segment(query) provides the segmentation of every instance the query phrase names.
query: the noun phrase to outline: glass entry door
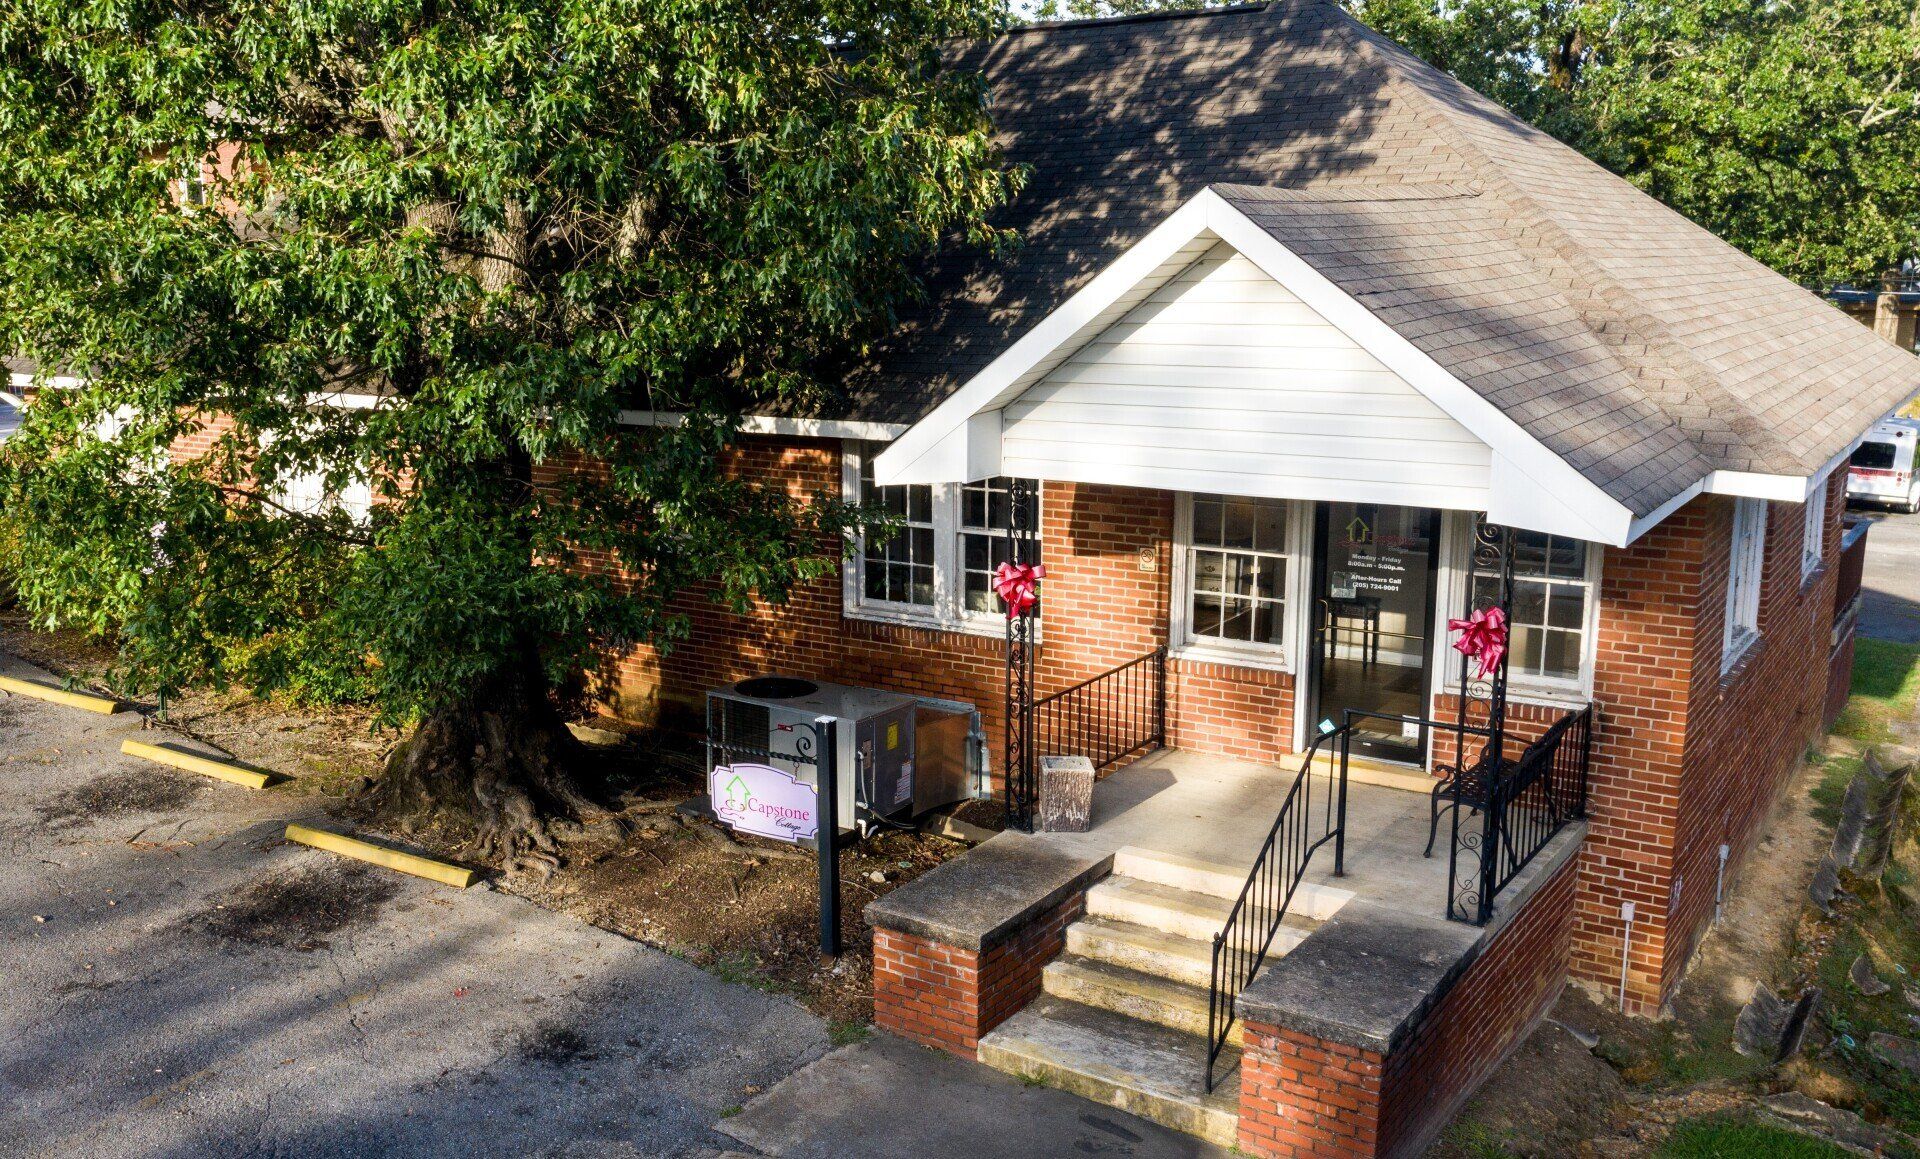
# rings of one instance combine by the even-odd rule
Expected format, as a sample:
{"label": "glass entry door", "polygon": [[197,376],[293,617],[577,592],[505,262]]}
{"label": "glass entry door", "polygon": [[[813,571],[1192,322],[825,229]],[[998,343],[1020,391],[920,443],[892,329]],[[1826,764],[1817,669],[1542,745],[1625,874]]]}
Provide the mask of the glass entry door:
{"label": "glass entry door", "polygon": [[[1426,717],[1440,520],[1437,511],[1375,504],[1337,502],[1318,504],[1316,521],[1310,731],[1340,727],[1346,709],[1419,717]],[[1423,726],[1396,721],[1358,719],[1352,752],[1378,759],[1416,764],[1423,762],[1426,738]]]}

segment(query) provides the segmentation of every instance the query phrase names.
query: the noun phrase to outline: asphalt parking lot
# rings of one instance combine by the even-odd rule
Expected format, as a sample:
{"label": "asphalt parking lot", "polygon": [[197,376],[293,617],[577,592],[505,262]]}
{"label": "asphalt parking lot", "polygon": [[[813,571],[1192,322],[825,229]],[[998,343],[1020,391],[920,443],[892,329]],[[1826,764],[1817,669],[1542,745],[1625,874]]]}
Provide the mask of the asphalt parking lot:
{"label": "asphalt parking lot", "polygon": [[[313,797],[242,789],[121,756],[119,742],[140,729],[136,713],[102,717],[17,696],[0,700],[0,1092],[0,1156],[661,1156],[708,1155],[741,1147],[712,1128],[738,1106],[829,1049],[825,1025],[789,999],[726,983],[658,951],[485,888],[457,891],[284,843],[284,823],[314,814]],[[0,673],[29,675],[25,666],[0,656]]]}
{"label": "asphalt parking lot", "polygon": [[1898,514],[1883,508],[1849,507],[1850,512],[1873,520],[1875,525],[1868,535],[1863,581],[1863,597],[1859,631],[1865,635],[1908,643],[1920,643],[1920,515]]}

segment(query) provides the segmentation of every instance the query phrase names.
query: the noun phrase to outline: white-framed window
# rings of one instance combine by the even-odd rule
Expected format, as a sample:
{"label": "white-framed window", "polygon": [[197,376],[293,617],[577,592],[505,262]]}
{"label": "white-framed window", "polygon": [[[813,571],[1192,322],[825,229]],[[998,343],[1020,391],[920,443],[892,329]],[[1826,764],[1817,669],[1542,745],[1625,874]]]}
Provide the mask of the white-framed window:
{"label": "white-framed window", "polygon": [[295,515],[321,515],[337,510],[345,512],[355,525],[366,525],[372,505],[371,484],[364,476],[356,475],[339,487],[330,486],[328,475],[324,470],[292,474],[279,479],[269,492],[269,497],[278,508]]}
{"label": "white-framed window", "polygon": [[[850,440],[843,447],[843,494],[848,501],[883,510],[899,522],[899,529],[889,537],[859,534],[844,573],[844,612],[851,616],[989,634],[1004,632],[1004,612],[991,588],[991,576],[999,564],[1012,558],[1006,527],[1011,480],[998,478],[965,484],[877,486],[871,461],[878,448]],[[1033,508],[1029,515],[1039,549],[1039,491],[1037,482],[1031,491]]]}
{"label": "white-framed window", "polygon": [[1728,672],[1759,636],[1759,616],[1764,568],[1768,503],[1761,499],[1743,497],[1736,499],[1731,535],[1722,665],[1722,673]]}
{"label": "white-framed window", "polygon": [[[1584,693],[1591,685],[1601,552],[1598,546],[1581,540],[1534,531],[1515,530],[1513,542],[1513,597],[1508,612],[1510,641],[1508,681],[1522,688],[1531,687],[1549,692]],[[1478,576],[1472,607],[1488,606],[1495,597],[1496,577]]]}
{"label": "white-framed window", "polygon": [[1205,494],[1182,494],[1177,511],[1173,608],[1173,639],[1183,654],[1283,668],[1291,664],[1294,624],[1308,554],[1301,537],[1309,533],[1311,520],[1292,501]]}
{"label": "white-framed window", "polygon": [[1804,512],[1802,566],[1802,581],[1810,578],[1821,565],[1824,549],[1824,538],[1826,522],[1828,481],[1824,479],[1817,482],[1804,503]]}

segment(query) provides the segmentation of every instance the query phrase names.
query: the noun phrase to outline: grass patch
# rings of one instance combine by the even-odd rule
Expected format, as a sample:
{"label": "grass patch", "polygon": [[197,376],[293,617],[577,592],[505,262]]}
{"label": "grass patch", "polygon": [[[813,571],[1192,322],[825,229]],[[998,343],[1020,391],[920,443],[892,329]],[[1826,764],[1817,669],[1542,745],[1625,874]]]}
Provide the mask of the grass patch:
{"label": "grass patch", "polygon": [[1835,734],[1867,744],[1890,743],[1895,739],[1889,724],[1894,720],[1909,717],[1920,698],[1920,646],[1860,636],[1856,638],[1851,695],[1833,729]]}
{"label": "grass patch", "polygon": [[1860,756],[1831,754],[1815,756],[1811,760],[1820,770],[1820,780],[1810,793],[1814,805],[1812,815],[1828,828],[1837,827],[1847,785],[1862,766],[1864,758]]}
{"label": "grass patch", "polygon": [[1510,1143],[1513,1137],[1513,1132],[1498,1129],[1483,1123],[1457,1120],[1443,1132],[1441,1140],[1445,1146],[1472,1159],[1505,1159],[1517,1153]]}
{"label": "grass patch", "polygon": [[1756,1159],[1759,1155],[1775,1159],[1834,1159],[1849,1154],[1834,1145],[1793,1132],[1737,1116],[1710,1116],[1679,1123],[1656,1154],[1663,1159]]}
{"label": "grass patch", "polygon": [[832,1045],[836,1047],[846,1046],[865,1041],[873,1035],[869,1025],[856,1022],[835,1020],[828,1023],[828,1036]]}

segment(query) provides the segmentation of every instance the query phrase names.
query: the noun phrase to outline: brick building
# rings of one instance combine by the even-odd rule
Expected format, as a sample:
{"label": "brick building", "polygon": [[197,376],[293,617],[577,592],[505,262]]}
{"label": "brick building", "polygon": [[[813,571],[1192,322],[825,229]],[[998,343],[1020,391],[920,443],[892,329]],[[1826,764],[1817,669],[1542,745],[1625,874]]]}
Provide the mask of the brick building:
{"label": "brick building", "polygon": [[[731,466],[768,485],[887,509],[897,527],[848,544],[840,577],[737,615],[688,592],[689,640],[612,657],[604,699],[633,719],[696,718],[709,690],[767,672],[899,692],[977,708],[987,749],[981,793],[1006,791],[1009,629],[992,586],[998,566],[1031,551],[1043,565],[1031,708],[1040,753],[1088,754],[1103,770],[1087,834],[1006,834],[875,904],[876,1018],[886,1028],[1266,1156],[1417,1152],[1572,980],[1637,1013],[1654,1014],[1680,984],[1725,874],[1738,874],[1786,777],[1823,724],[1851,651],[1842,526],[1844,466],[1865,431],[1920,390],[1920,361],[1319,0],[1282,0],[1200,13],[1041,26],[955,49],[955,64],[984,74],[1004,148],[1030,175],[1006,220],[1023,245],[995,262],[955,253],[931,271],[931,295],[820,415],[751,417]],[[1510,620],[1504,690],[1467,679],[1447,621],[1499,603]]]}
{"label": "brick building", "polygon": [[[898,528],[849,544],[841,577],[739,616],[686,597],[695,633],[672,651],[617,656],[607,700],[640,719],[698,711],[707,690],[769,672],[970,703],[984,720],[991,793],[1005,790],[1008,643],[994,569],[1030,549],[1045,566],[1034,646],[1038,751],[1088,754],[1104,767],[1089,834],[1007,834],[875,906],[877,1019],[889,1029],[1262,1154],[1397,1154],[1419,1149],[1571,981],[1651,1015],[1679,985],[1725,875],[1738,873],[1783,782],[1822,725],[1850,637],[1841,575],[1844,464],[1866,429],[1920,389],[1920,361],[1320,1],[1302,0],[1199,14],[1041,26],[958,50],[957,63],[985,73],[1005,147],[1032,175],[1009,217],[1024,245],[995,264],[960,255],[933,270],[933,296],[819,416],[751,419],[733,466],[770,485],[887,508]],[[1463,675],[1446,621],[1494,603],[1511,565],[1502,763],[1489,764],[1488,691]],[[1492,768],[1517,785],[1497,830],[1470,774]],[[1347,781],[1315,773],[1314,746],[1345,755]],[[1274,843],[1308,809],[1325,813],[1301,841]]]}

